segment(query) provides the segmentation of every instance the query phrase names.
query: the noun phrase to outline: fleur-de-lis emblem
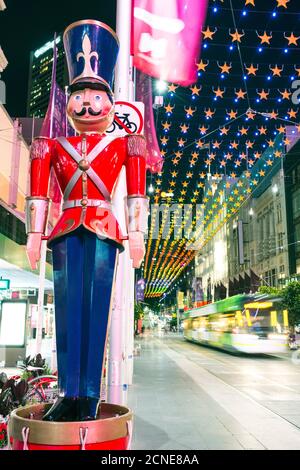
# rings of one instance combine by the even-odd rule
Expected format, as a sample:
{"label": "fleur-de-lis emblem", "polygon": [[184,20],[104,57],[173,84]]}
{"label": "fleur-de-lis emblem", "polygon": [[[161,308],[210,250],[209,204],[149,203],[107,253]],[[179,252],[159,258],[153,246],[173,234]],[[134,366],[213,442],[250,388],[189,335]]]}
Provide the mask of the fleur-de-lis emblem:
{"label": "fleur-de-lis emblem", "polygon": [[76,58],[78,62],[82,57],[84,61],[84,69],[81,75],[76,78],[85,77],[98,77],[97,72],[96,74],[92,68],[91,61],[91,60],[94,56],[98,62],[99,56],[97,52],[96,51],[92,51],[91,42],[87,33],[85,35],[82,42],[82,52],[78,53]]}

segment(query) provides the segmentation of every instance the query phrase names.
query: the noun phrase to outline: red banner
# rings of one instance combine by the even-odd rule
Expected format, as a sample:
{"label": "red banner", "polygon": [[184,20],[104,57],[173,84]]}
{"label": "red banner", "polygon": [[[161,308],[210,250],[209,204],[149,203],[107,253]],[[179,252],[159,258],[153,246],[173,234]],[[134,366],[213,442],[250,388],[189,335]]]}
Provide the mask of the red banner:
{"label": "red banner", "polygon": [[199,57],[201,42],[201,33],[205,20],[207,8],[207,0],[133,0],[134,11],[133,34],[133,45],[134,65],[144,73],[160,79],[186,86],[196,82],[197,78],[196,61]]}
{"label": "red banner", "polygon": [[144,134],[146,139],[147,147],[147,169],[152,173],[158,173],[162,171],[163,163],[164,161],[161,155],[159,145],[157,139],[155,122],[153,112],[153,108],[152,103],[153,103],[151,78],[138,71],[137,74],[136,86],[137,92],[136,100],[143,102],[145,105],[144,128]]}

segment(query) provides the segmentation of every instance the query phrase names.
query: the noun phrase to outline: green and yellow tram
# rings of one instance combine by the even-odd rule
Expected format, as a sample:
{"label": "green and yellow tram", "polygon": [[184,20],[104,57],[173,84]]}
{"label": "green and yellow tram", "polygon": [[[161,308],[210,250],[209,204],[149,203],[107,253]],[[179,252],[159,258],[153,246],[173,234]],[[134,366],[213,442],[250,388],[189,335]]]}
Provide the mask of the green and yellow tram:
{"label": "green and yellow tram", "polygon": [[279,353],[287,351],[288,335],[288,311],[281,308],[281,298],[264,294],[248,294],[238,295],[198,308],[187,311],[184,321],[184,336],[187,340],[202,344],[211,346],[230,351],[236,351],[249,354],[254,353]]}

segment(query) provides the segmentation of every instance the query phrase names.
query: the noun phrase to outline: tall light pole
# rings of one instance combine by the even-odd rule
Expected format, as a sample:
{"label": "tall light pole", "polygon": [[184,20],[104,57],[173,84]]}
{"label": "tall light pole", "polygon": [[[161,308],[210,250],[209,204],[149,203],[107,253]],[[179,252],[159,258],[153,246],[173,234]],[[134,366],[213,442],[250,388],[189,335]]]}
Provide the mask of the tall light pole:
{"label": "tall light pole", "polygon": [[[129,254],[129,248],[128,241],[124,241],[124,252],[118,255],[117,262],[115,286],[113,298],[109,343],[108,370],[108,402],[118,404],[126,404],[129,379],[128,375],[128,358],[132,357],[130,350],[132,342],[128,325],[132,325],[133,309],[134,272]],[[132,0],[117,0],[117,23],[116,31],[120,42],[120,50],[116,68],[115,81],[115,99],[125,101],[133,98],[132,87],[133,89],[132,70],[130,56],[131,22],[132,8]],[[123,232],[126,232],[126,222],[124,214],[126,213],[126,197],[127,193],[125,173],[124,168],[119,178],[114,202],[116,215]],[[133,339],[133,328],[131,334]]]}

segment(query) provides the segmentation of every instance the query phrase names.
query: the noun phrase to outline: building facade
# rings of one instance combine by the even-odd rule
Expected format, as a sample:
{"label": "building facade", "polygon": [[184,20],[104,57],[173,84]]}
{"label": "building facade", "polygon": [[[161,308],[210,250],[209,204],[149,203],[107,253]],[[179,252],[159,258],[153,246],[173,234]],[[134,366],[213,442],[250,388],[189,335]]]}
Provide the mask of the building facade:
{"label": "building facade", "polygon": [[[196,276],[202,279],[205,300],[214,301],[230,296],[242,293],[256,292],[261,285],[276,287],[283,287],[291,274],[300,273],[300,165],[295,157],[287,168],[287,162],[291,161],[291,155],[284,160],[280,159],[274,163],[272,171],[264,178],[263,182],[242,205],[238,212],[229,218],[221,228],[202,248],[196,255]],[[293,154],[297,153],[297,147],[294,147]],[[226,208],[224,214],[219,217],[226,217]]]}
{"label": "building facade", "polygon": [[[40,118],[45,116],[48,107],[52,77],[53,53],[54,40],[47,42],[47,43],[35,51],[31,51],[30,58],[29,78],[28,87],[27,114],[28,117]],[[67,73],[67,69],[65,61],[65,56],[63,46],[62,35],[58,35],[56,39],[57,51],[57,63],[56,80],[59,86],[63,89],[68,84]]]}
{"label": "building facade", "polygon": [[[37,323],[37,310],[39,279],[38,272],[31,271],[26,254],[25,207],[25,198],[28,192],[29,176],[29,147],[23,137],[21,124],[17,119],[13,121],[6,112],[4,106],[0,105],[0,145],[1,149],[0,170],[0,276],[1,280],[0,287],[0,366],[15,366],[17,360],[32,352]],[[50,251],[47,255],[45,289],[46,293],[44,307],[44,334],[45,338],[42,345],[44,356],[47,349],[51,352],[51,344],[53,332],[53,293],[51,256]],[[17,303],[24,306],[24,315],[21,320],[22,313],[15,307]],[[19,328],[23,329],[23,341],[21,332]],[[22,319],[24,323],[22,327]]]}

